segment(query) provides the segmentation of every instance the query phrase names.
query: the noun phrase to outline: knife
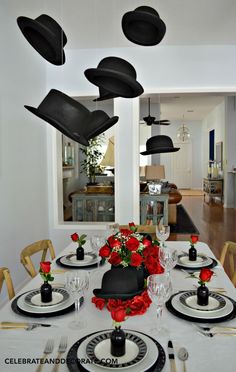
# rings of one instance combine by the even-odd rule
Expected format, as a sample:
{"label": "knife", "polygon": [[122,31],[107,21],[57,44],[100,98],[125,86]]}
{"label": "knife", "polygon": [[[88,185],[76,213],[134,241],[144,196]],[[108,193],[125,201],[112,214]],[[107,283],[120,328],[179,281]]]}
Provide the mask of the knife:
{"label": "knife", "polygon": [[0,327],[2,328],[6,327],[8,328],[12,327],[17,328],[24,328],[29,326],[44,327],[49,327],[54,326],[54,325],[42,323],[24,323],[16,322],[12,322],[2,321],[4,322],[0,322]]}
{"label": "knife", "polygon": [[177,372],[175,360],[174,350],[173,345],[171,340],[169,340],[168,343],[168,354],[170,362],[171,370],[171,372]]}

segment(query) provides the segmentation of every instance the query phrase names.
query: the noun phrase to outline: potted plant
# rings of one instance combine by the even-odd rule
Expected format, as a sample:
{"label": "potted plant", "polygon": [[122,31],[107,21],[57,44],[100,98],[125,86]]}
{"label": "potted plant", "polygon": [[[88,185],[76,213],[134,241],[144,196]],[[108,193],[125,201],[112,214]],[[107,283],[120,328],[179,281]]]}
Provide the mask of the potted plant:
{"label": "potted plant", "polygon": [[84,160],[81,163],[82,172],[86,173],[89,179],[89,181],[88,185],[92,185],[96,184],[96,174],[102,173],[102,169],[100,165],[101,160],[103,155],[102,148],[104,141],[104,136],[103,134],[89,140],[89,146],[80,149],[85,156]]}

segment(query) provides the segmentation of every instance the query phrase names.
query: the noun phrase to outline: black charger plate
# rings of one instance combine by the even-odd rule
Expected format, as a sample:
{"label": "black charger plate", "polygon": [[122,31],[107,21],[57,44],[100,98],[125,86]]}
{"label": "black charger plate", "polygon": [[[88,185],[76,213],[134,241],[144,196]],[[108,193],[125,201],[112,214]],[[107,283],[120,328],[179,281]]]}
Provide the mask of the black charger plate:
{"label": "black charger plate", "polygon": [[[80,339],[73,345],[72,346],[69,351],[66,358],[67,366],[70,372],[85,372],[89,371],[85,368],[83,366],[79,361],[77,357],[77,352],[79,347],[84,340],[89,337],[96,334],[96,333],[100,333],[102,331],[96,331]],[[162,346],[154,339],[148,335],[144,333],[138,331],[134,331],[137,333],[142,334],[151,339],[155,344],[158,350],[158,356],[157,360],[153,365],[152,367],[145,371],[144,372],[161,372],[165,364],[166,358],[165,352]],[[104,330],[104,332],[112,331],[111,329],[109,330]],[[106,370],[104,367],[104,371]],[[86,355],[85,358],[86,360]]]}
{"label": "black charger plate", "polygon": [[[66,256],[63,256],[59,257],[56,261],[56,263],[60,266],[64,267],[68,269],[74,269],[81,270],[85,269],[86,270],[90,268],[94,268],[98,267],[97,263],[89,265],[83,266],[73,265],[73,262],[71,265],[65,264],[61,262],[61,259],[65,257]],[[100,261],[99,266],[102,266],[106,261],[103,257]]]}
{"label": "black charger plate", "polygon": [[198,267],[192,267],[194,266],[189,267],[183,266],[180,264],[176,264],[175,268],[178,269],[183,269],[187,272],[192,273],[190,272],[201,271],[202,268],[208,268],[210,269],[215,267],[219,264],[218,263],[214,258],[210,257],[212,261],[212,263],[206,266],[202,267],[196,266]]}
{"label": "black charger plate", "polygon": [[225,321],[234,319],[236,316],[236,302],[232,299],[230,297],[223,295],[227,298],[233,303],[234,307],[233,311],[229,314],[223,317],[218,318],[197,318],[192,316],[186,315],[180,312],[173,307],[171,302],[173,297],[180,293],[184,293],[187,291],[181,291],[177,293],[176,293],[170,297],[170,298],[166,303],[165,305],[169,312],[179,318],[193,322],[206,323],[219,323]]}

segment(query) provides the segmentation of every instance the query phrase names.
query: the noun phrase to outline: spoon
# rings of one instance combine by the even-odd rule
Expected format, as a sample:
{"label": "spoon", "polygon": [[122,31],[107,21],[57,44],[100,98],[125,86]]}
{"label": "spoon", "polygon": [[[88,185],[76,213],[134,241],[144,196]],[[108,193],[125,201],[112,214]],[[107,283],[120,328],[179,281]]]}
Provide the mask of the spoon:
{"label": "spoon", "polygon": [[189,355],[187,350],[183,347],[179,349],[178,353],[178,357],[182,362],[183,360],[183,372],[187,372],[186,368],[186,364],[185,362],[188,358]]}

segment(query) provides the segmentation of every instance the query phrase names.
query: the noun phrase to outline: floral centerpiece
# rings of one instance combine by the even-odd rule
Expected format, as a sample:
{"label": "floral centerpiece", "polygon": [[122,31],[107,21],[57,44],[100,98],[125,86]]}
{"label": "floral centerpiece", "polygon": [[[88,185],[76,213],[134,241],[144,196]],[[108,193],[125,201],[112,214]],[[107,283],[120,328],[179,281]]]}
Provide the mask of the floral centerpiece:
{"label": "floral centerpiece", "polygon": [[189,258],[190,261],[196,261],[197,259],[197,251],[194,245],[195,244],[197,243],[199,239],[198,235],[191,235],[190,240]]}
{"label": "floral centerpiece", "polygon": [[208,268],[202,268],[199,275],[199,280],[198,282],[200,285],[197,290],[197,303],[200,305],[204,306],[208,305],[209,299],[209,290],[205,285],[206,283],[210,281],[214,272]]}
{"label": "floral centerpiece", "polygon": [[77,260],[83,260],[84,258],[84,250],[83,246],[86,242],[86,239],[84,239],[88,236],[84,234],[82,234],[79,236],[76,232],[71,235],[72,242],[73,241],[78,243],[78,246],[76,250],[76,256]]}
{"label": "floral centerpiece", "polygon": [[39,272],[41,276],[44,281],[44,283],[40,288],[41,297],[41,301],[45,303],[52,301],[52,286],[47,282],[50,282],[54,280],[54,278],[51,273],[51,263],[50,261],[46,261],[44,262],[40,262],[40,268]]}

